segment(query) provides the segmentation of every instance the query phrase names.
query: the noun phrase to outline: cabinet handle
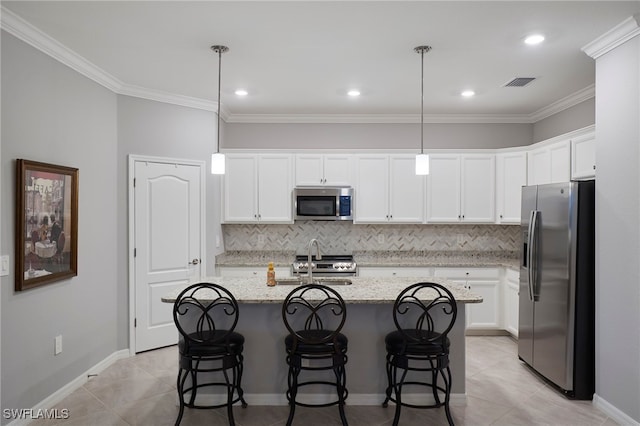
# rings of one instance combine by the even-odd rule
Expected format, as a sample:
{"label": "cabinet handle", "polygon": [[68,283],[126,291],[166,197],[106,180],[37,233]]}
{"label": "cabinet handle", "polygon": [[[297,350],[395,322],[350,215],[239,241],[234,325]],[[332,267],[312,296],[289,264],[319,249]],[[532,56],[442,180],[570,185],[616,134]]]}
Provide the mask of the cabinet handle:
{"label": "cabinet handle", "polygon": [[500,216],[501,220],[503,217],[502,213]]}
{"label": "cabinet handle", "polygon": [[253,271],[253,273],[252,271],[253,275],[257,275],[257,271]]}
{"label": "cabinet handle", "polygon": [[596,168],[596,165],[593,165],[593,170],[597,169]]}
{"label": "cabinet handle", "polygon": [[458,215],[458,219],[461,219],[461,215]]}

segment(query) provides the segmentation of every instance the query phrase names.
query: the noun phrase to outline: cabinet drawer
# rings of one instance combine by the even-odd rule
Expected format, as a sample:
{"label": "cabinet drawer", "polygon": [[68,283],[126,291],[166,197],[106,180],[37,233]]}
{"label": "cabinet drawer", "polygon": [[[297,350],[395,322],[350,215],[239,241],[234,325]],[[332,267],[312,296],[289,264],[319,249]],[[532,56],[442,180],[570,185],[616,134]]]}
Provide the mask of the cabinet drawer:
{"label": "cabinet drawer", "polygon": [[499,268],[434,268],[434,276],[451,279],[499,279]]}
{"label": "cabinet drawer", "polygon": [[432,275],[432,269],[428,267],[359,267],[358,276],[363,277],[413,277],[426,279]]}
{"label": "cabinet drawer", "polygon": [[[266,279],[267,267],[234,267],[229,266],[225,267],[218,267],[218,275],[225,277],[240,277],[244,278],[251,277],[262,277]],[[284,267],[275,267],[276,279],[280,277],[290,277],[291,273],[290,268]]]}

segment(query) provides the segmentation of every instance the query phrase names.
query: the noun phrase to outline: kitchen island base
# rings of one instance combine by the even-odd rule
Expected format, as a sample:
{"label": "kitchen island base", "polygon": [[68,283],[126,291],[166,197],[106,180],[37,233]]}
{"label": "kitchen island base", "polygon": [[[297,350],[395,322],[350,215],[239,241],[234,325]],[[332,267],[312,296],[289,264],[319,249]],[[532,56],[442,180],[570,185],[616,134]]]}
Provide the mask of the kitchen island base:
{"label": "kitchen island base", "polygon": [[[240,303],[240,319],[235,330],[245,335],[244,354],[244,370],[242,380],[245,398],[249,405],[288,405],[285,394],[287,387],[287,369],[284,341],[287,332],[282,321],[281,305],[270,303]],[[347,405],[381,405],[385,398],[384,392],[387,386],[385,363],[386,352],[384,338],[388,332],[395,330],[392,315],[392,304],[382,303],[369,304],[353,303],[347,305],[347,320],[342,332],[349,338],[348,361],[346,368],[346,383],[348,391]],[[458,302],[458,317],[449,337],[451,342],[450,359],[453,379],[452,384],[451,405],[466,405],[465,382],[465,329],[464,304]],[[316,403],[328,402],[335,399],[335,390],[320,387],[307,389],[312,393],[298,393],[298,400]],[[414,394],[409,386],[403,396],[403,401],[425,403],[433,400],[431,393],[421,391],[417,388]],[[209,394],[198,394],[198,400],[214,400],[221,399],[223,395]]]}

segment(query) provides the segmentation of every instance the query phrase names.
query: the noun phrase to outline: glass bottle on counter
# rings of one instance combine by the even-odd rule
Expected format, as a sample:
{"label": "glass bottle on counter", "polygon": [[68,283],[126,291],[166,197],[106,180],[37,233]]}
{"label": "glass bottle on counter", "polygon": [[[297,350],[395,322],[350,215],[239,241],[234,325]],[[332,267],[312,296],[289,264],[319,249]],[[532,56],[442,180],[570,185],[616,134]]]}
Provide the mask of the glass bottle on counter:
{"label": "glass bottle on counter", "polygon": [[270,286],[275,286],[276,284],[275,273],[274,266],[273,262],[269,262],[268,266],[267,275],[267,285]]}

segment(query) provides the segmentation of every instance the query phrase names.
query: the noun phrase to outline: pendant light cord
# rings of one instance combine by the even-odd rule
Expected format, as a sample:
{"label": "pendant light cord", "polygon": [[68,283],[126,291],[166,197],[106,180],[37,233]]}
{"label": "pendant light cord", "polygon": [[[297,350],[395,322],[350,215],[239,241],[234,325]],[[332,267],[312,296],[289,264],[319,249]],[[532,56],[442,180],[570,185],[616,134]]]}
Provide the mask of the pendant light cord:
{"label": "pendant light cord", "polygon": [[218,103],[217,112],[217,129],[216,150],[217,154],[220,150],[220,107],[221,101],[220,103],[221,83],[221,61],[222,51],[221,47],[218,51],[219,61],[218,78],[218,82],[217,105]]}
{"label": "pendant light cord", "polygon": [[424,154],[423,146],[424,120],[424,63],[424,57],[425,49],[421,49],[421,154]]}

